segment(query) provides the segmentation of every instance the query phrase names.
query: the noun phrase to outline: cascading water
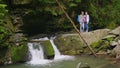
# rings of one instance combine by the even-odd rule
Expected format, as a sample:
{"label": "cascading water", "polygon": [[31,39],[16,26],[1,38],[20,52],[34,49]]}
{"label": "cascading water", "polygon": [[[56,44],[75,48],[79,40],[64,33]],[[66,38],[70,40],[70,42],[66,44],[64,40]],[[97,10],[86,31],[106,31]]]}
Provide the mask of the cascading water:
{"label": "cascading water", "polygon": [[[55,52],[55,56],[53,60],[44,59],[44,52],[42,46],[41,47],[40,43],[28,43],[29,50],[31,59],[29,62],[26,63],[30,64],[34,64],[32,65],[41,64],[46,64],[53,61],[60,60],[73,59],[73,57],[65,55],[61,55],[59,51],[54,43],[54,41],[52,41],[56,38],[55,37],[51,37],[50,39],[51,45],[52,45]],[[45,38],[36,39],[32,39],[35,41],[42,40],[49,40],[46,36]]]}
{"label": "cascading water", "polygon": [[54,40],[55,37],[51,37],[50,40],[51,43],[55,52],[55,56],[54,59],[58,59],[56,58],[59,57],[61,55],[59,51],[55,45],[53,40]]}
{"label": "cascading water", "polygon": [[64,60],[73,59],[73,56],[63,55],[60,54],[60,52],[54,43],[54,41],[55,37],[51,37],[50,40],[51,43],[55,52],[55,55],[54,60]]}
{"label": "cascading water", "polygon": [[29,64],[34,64],[32,65],[39,64],[45,64],[49,62],[51,61],[49,61],[44,59],[44,53],[42,48],[40,44],[41,43],[28,43],[29,50],[31,59],[28,63]]}

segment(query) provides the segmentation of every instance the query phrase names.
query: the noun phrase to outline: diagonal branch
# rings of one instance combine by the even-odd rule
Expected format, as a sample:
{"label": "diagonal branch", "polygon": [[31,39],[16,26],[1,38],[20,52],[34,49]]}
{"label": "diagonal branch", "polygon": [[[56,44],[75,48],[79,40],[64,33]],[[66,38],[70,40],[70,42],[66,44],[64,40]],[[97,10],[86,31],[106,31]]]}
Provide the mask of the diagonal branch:
{"label": "diagonal branch", "polygon": [[95,53],[91,47],[90,47],[82,36],[78,29],[77,28],[72,20],[67,13],[63,8],[58,0],[56,0],[57,3],[64,13],[71,23],[75,30],[79,35],[83,41],[87,46],[93,54],[96,58],[97,57],[96,53]]}

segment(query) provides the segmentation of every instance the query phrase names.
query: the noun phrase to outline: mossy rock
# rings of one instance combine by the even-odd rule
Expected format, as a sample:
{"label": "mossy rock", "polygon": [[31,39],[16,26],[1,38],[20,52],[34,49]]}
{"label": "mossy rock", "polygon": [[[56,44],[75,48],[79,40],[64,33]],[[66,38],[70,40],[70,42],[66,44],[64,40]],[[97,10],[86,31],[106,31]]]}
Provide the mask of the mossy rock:
{"label": "mossy rock", "polygon": [[[83,42],[81,42],[81,40],[79,36],[80,35],[74,34],[72,35],[60,35],[55,38],[55,44],[58,48],[62,54],[75,55],[79,54],[81,50],[82,52],[83,50],[81,49],[85,49],[83,48],[84,46]],[[78,51],[79,51],[79,52],[78,53]]]}
{"label": "mossy rock", "polygon": [[29,48],[25,45],[22,45],[18,46],[14,46],[10,47],[10,49],[11,59],[13,63],[24,61],[24,57],[26,56],[28,49]]}
{"label": "mossy rock", "polygon": [[44,40],[46,41],[41,41],[41,43],[44,49],[44,52],[47,58],[49,59],[53,58],[54,54],[55,54],[54,51],[54,50],[50,41],[51,40]]}

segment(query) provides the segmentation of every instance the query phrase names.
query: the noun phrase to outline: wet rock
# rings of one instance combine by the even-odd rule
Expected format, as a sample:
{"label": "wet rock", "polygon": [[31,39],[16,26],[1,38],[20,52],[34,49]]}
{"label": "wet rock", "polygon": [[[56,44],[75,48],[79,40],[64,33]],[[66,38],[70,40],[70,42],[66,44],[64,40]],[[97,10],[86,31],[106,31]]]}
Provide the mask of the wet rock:
{"label": "wet rock", "polygon": [[80,63],[82,62],[78,63],[77,68],[89,68],[91,67],[87,64],[89,63]]}

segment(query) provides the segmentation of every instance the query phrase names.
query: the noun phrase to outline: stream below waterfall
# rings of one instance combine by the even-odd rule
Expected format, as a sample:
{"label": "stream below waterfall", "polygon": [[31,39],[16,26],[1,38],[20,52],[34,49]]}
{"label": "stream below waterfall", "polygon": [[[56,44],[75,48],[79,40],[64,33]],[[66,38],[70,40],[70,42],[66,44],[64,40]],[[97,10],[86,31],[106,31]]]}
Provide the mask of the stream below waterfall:
{"label": "stream below waterfall", "polygon": [[[109,58],[104,56],[98,57],[96,59],[96,57],[88,55],[74,56],[62,55],[57,48],[53,41],[54,38],[51,38],[50,41],[55,52],[55,56],[54,59],[50,60],[44,58],[44,54],[43,49],[40,43],[28,43],[28,47],[29,49],[31,60],[27,62],[19,64],[12,64],[0,66],[0,68],[77,68],[78,63],[81,63],[81,65],[83,64],[87,64],[87,65],[91,67],[89,68],[120,68],[120,65],[118,64],[113,64],[111,60],[110,62],[108,59]],[[44,38],[41,40],[49,40],[48,38]]]}
{"label": "stream below waterfall", "polygon": [[24,63],[25,64],[18,64],[8,65],[0,66],[0,68],[76,68],[78,63],[80,62],[84,64],[87,63],[90,67],[91,68],[120,68],[120,65],[118,64],[112,64],[111,61],[108,61],[107,57],[102,57],[96,58],[93,56],[76,56],[74,59],[68,60],[54,61],[50,63],[48,63],[44,65],[39,64],[37,65],[32,65]]}

